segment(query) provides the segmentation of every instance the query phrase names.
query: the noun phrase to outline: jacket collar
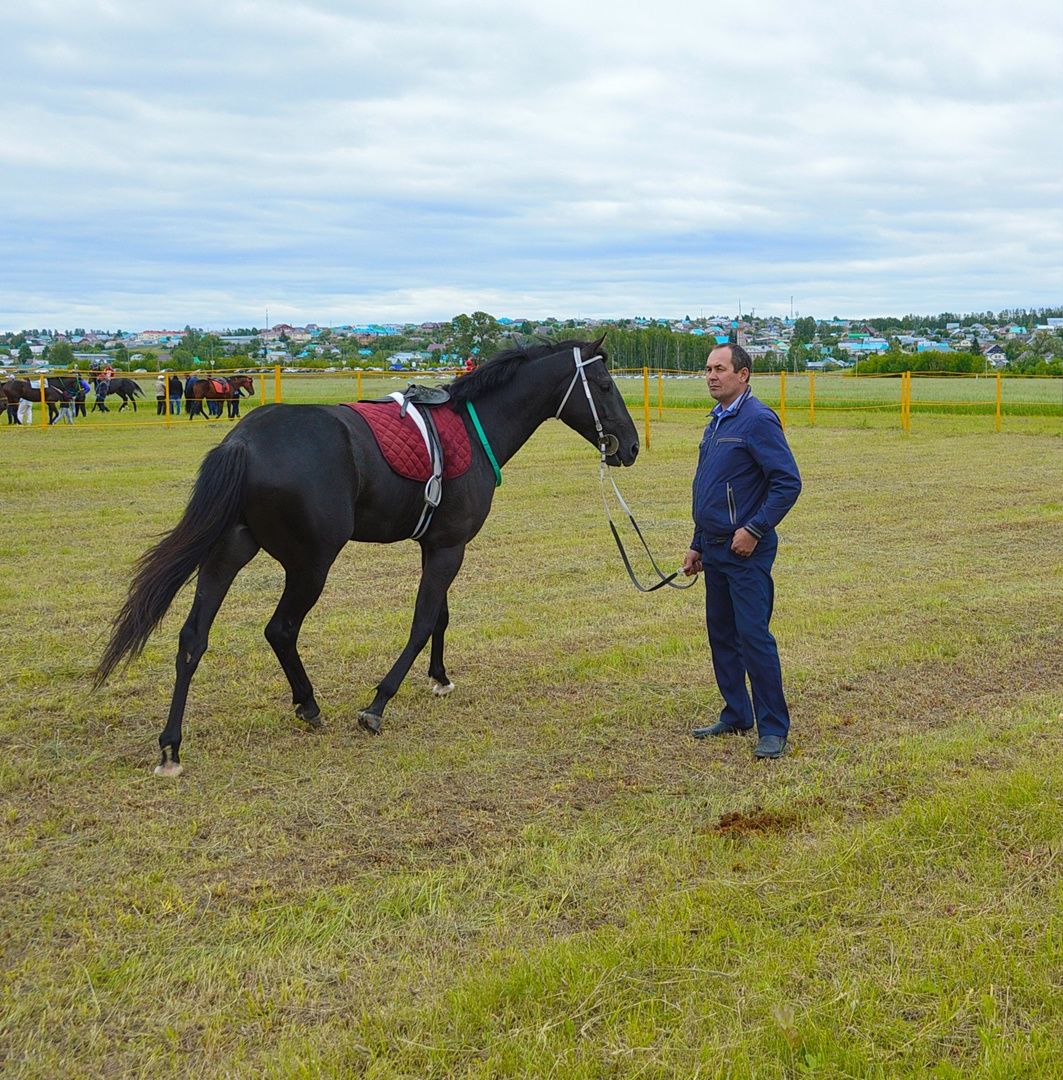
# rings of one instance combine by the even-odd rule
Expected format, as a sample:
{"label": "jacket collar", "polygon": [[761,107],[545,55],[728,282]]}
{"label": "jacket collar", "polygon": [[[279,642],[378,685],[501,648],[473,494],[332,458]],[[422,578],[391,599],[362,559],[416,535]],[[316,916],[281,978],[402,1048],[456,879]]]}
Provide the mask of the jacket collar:
{"label": "jacket collar", "polygon": [[743,392],[729,405],[723,408],[718,402],[711,411],[710,416],[717,422],[725,416],[733,415],[737,413],[745,402],[751,395],[751,389],[748,385]]}

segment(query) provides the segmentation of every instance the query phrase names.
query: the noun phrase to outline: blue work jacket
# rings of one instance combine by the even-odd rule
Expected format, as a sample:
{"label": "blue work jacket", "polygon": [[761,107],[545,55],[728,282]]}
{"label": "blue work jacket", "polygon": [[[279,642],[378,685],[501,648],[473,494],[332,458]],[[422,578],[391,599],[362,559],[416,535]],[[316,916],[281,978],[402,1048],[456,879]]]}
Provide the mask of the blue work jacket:
{"label": "blue work jacket", "polygon": [[795,503],[801,490],[801,481],[797,465],[775,412],[746,391],[734,412],[710,420],[699,449],[699,460],[693,483],[693,515],[695,526],[692,548],[700,552],[706,545],[730,538],[742,526],[759,539],[776,527]]}

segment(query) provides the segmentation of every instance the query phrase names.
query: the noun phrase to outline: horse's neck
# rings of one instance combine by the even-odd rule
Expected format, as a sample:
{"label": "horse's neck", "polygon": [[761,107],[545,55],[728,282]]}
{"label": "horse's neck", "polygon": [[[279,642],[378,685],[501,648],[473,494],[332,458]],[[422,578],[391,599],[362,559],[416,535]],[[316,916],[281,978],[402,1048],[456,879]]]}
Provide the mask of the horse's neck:
{"label": "horse's neck", "polygon": [[559,404],[557,388],[557,365],[545,359],[537,361],[529,361],[529,367],[535,366],[526,377],[517,376],[507,384],[481,396],[474,404],[491,447],[500,466],[506,463],[527,442],[542,423],[553,417]]}

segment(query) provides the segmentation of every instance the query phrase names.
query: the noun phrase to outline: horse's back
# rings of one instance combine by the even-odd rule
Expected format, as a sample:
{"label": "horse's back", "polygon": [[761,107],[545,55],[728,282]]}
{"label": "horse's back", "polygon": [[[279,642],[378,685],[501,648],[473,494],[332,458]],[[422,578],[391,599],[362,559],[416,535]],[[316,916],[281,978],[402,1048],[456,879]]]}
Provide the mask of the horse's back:
{"label": "horse's back", "polygon": [[365,422],[347,406],[275,404],[254,409],[227,438],[245,442],[249,460],[245,502],[248,520],[257,536],[276,517],[306,521],[309,528],[323,530],[328,537],[387,543],[409,538],[423,507],[423,485],[392,473]]}

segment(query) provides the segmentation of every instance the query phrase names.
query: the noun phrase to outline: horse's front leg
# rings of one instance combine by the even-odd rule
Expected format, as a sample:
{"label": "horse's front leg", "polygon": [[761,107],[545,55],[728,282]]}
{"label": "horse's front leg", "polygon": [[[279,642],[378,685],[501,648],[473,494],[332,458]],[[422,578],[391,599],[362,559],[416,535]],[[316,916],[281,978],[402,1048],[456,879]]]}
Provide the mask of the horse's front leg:
{"label": "horse's front leg", "polygon": [[[381,731],[383,711],[390,699],[394,696],[413,663],[439,625],[441,615],[445,607],[447,591],[460,569],[464,557],[465,543],[451,547],[436,549],[423,549],[422,574],[408,643],[389,672],[377,686],[375,697],[369,707],[358,714],[359,724],[366,730],[377,734]],[[440,668],[442,659],[442,635],[439,636]]]}

